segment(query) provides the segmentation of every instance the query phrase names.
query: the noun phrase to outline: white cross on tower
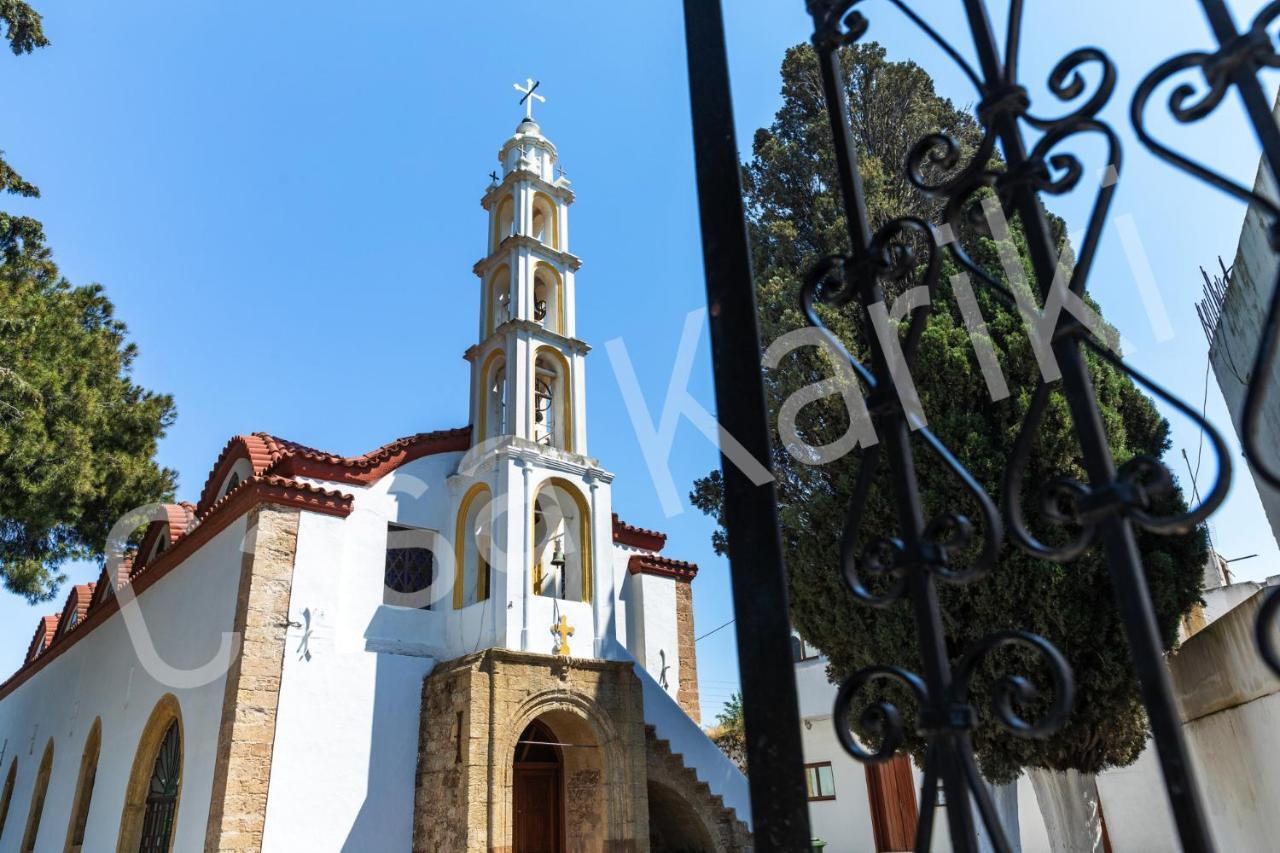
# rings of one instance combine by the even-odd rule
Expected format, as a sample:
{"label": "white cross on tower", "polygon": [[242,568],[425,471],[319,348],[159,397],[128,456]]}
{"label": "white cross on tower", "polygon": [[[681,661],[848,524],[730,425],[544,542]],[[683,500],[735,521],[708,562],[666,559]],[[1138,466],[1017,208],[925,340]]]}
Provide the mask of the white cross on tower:
{"label": "white cross on tower", "polygon": [[532,121],[532,104],[535,99],[540,102],[545,102],[545,98],[534,91],[540,86],[540,81],[536,82],[531,78],[527,78],[526,83],[524,87],[517,83],[512,85],[516,90],[523,93],[520,103],[526,105],[526,119]]}

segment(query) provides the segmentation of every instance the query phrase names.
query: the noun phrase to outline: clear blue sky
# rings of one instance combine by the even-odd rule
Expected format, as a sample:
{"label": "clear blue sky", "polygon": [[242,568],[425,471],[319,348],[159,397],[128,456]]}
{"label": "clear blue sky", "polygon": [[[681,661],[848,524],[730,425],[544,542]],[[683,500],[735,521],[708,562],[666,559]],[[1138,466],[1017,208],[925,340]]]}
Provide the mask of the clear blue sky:
{"label": "clear blue sky", "polygon": [[[194,500],[220,448],[233,433],[263,430],[338,452],[359,453],[406,433],[465,424],[468,374],[460,353],[473,342],[478,291],[470,267],[486,249],[480,197],[499,146],[521,116],[511,82],[534,76],[549,100],[537,113],[577,191],[570,248],[585,260],[579,279],[579,333],[596,347],[588,373],[591,452],[618,475],[614,506],[628,521],[670,532],[669,552],[703,566],[695,586],[699,634],[731,619],[727,567],[709,548],[710,522],[694,510],[665,519],[602,345],[619,336],[627,343],[651,409],[661,406],[685,315],[704,304],[680,4],[541,3],[171,3],[58,4],[38,1],[53,46],[27,58],[0,57],[9,114],[0,142],[13,164],[44,191],[40,201],[3,203],[41,218],[62,269],[74,281],[104,283],[140,348],[136,380],[175,396],[180,417],[160,448],[160,460],[180,472],[179,497]],[[1156,342],[1113,229],[1091,289],[1134,346],[1133,361],[1191,401],[1202,396],[1206,346],[1192,307],[1200,289],[1198,267],[1234,254],[1243,208],[1164,167],[1131,144],[1114,213],[1134,217],[1176,332],[1172,341]],[[1142,75],[1169,53],[1210,43],[1197,4],[1189,0],[1029,4],[1023,69],[1035,96],[1054,60],[1080,45],[1097,43],[1119,61],[1121,91],[1108,116],[1127,136],[1127,98]],[[809,36],[802,0],[734,0],[726,4],[740,144],[770,119],[779,102],[777,70],[784,49]],[[1280,572],[1280,559],[1248,477],[1241,476],[1215,527],[1226,555],[1263,554],[1236,567],[1245,578]],[[1174,131],[1217,165],[1250,182],[1257,151],[1232,101],[1210,127]],[[974,99],[962,80],[883,3],[867,3],[873,31],[895,58],[914,57],[962,104]],[[728,628],[699,644],[704,709],[712,716],[737,682],[733,634]],[[17,668],[38,616],[61,605],[33,606],[0,595],[0,673]],[[678,432],[672,467],[681,490],[717,463],[717,452],[685,422]],[[711,408],[710,370],[705,335],[691,390]],[[935,3],[940,28],[960,34],[959,2]],[[1175,449],[1197,447],[1197,431],[1175,422]],[[1220,395],[1210,383],[1209,416],[1227,425]],[[73,582],[91,580],[96,569],[73,569]],[[1233,3],[1243,18],[1262,3]]]}

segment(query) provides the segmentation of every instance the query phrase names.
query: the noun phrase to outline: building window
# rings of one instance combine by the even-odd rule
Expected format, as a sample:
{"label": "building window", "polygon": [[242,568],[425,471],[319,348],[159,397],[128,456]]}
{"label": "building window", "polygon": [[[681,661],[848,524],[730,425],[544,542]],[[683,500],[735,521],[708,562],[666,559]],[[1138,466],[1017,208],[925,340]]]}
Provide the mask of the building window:
{"label": "building window", "polygon": [[384,573],[384,603],[399,606],[429,609],[431,602],[431,588],[435,575],[434,535],[430,531],[389,524]]}
{"label": "building window", "polygon": [[563,296],[560,278],[554,269],[544,263],[540,263],[536,268],[534,280],[534,320],[550,331],[564,335],[564,309]]}
{"label": "building window", "polygon": [[54,745],[51,738],[46,747],[38,772],[33,792],[28,819],[23,841],[20,849],[26,853],[32,853],[35,848],[49,782],[54,752]]}
{"label": "building window", "polygon": [[168,853],[174,828],[182,760],[178,724],[175,720],[170,725],[162,742],[154,764],[148,791],[139,853]]}
{"label": "building window", "polygon": [[171,694],[166,694],[157,704],[145,726],[138,745],[126,790],[117,850],[144,853],[168,853],[172,848],[182,781],[182,725],[178,700]]}
{"label": "building window", "polygon": [[4,838],[4,830],[16,782],[16,773],[17,761],[16,756],[11,762],[4,785],[3,792],[0,796],[0,839]]}
{"label": "building window", "polygon": [[533,440],[538,443],[573,453],[571,421],[572,405],[569,393],[569,365],[562,355],[554,349],[544,347],[539,349],[535,359],[534,389],[532,418],[533,422]]}
{"label": "building window", "polygon": [[588,507],[578,490],[566,481],[555,478],[540,486],[535,496],[533,513],[534,531],[534,564],[531,568],[534,594],[568,600],[591,601],[590,523]]}
{"label": "building window", "polygon": [[810,660],[817,659],[821,654],[817,648],[809,644],[801,637],[794,632],[791,637],[793,657],[793,662],[800,662]]}
{"label": "building window", "polygon": [[488,487],[481,482],[471,487],[460,503],[455,534],[455,579],[453,593],[454,610],[489,599],[492,578],[492,570],[488,559],[491,549],[492,515],[492,498]]}
{"label": "building window", "polygon": [[96,779],[96,772],[101,744],[101,721],[96,719],[90,731],[83,755],[68,834],[67,849],[73,853],[79,853],[84,845],[87,821]]}
{"label": "building window", "polygon": [[806,764],[805,769],[808,797],[810,801],[834,800],[836,797],[831,762],[823,762],[812,764]]}

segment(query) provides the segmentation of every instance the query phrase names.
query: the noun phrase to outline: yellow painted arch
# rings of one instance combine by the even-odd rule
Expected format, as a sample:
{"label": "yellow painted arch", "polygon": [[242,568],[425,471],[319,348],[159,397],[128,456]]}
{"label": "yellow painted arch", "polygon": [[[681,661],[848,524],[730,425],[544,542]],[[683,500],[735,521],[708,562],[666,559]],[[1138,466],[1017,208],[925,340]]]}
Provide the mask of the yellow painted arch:
{"label": "yellow painted arch", "polygon": [[[506,235],[503,235],[499,233],[504,211],[513,207],[514,203],[513,195],[508,194],[498,203],[494,210],[492,221],[491,250],[496,249]],[[513,212],[513,222],[514,220],[514,210]]]}
{"label": "yellow painted arch", "polygon": [[551,234],[552,238],[549,244],[552,249],[561,250],[559,219],[559,208],[555,200],[544,192],[538,191],[534,193],[534,211],[536,212],[539,203],[545,204],[546,210],[551,220]]}
{"label": "yellow painted arch", "polygon": [[[458,610],[463,608],[466,543],[469,533],[466,529],[470,507],[479,495],[491,493],[486,483],[475,483],[465,494],[460,504],[456,522],[454,546],[455,554],[455,577],[453,595],[453,609]],[[487,580],[484,573],[477,571],[477,602],[488,598]],[[480,559],[488,559],[478,554],[478,568]]]}
{"label": "yellow painted arch", "polygon": [[[561,386],[562,421],[564,429],[563,449],[567,452],[574,452],[573,443],[573,390],[572,377],[569,362],[557,349],[545,345],[537,348],[534,353],[534,369],[536,382],[536,365],[538,356],[545,353],[558,364],[560,372]],[[530,394],[530,414],[529,423],[531,427],[534,422],[534,409],[536,405],[535,394]]]}
{"label": "yellow painted arch", "polygon": [[489,402],[488,397],[493,364],[499,359],[505,360],[504,350],[500,347],[494,349],[485,359],[480,368],[479,377],[478,399],[477,403],[478,409],[478,440],[482,441],[489,437],[487,433],[487,413]]}
{"label": "yellow painted arch", "polygon": [[539,271],[545,271],[554,281],[556,304],[555,308],[558,322],[557,331],[560,335],[567,336],[566,317],[566,300],[564,280],[557,270],[551,265],[544,261],[538,261],[534,268],[534,278],[535,286]]}
{"label": "yellow painted arch", "polygon": [[510,293],[510,278],[511,274],[509,265],[503,263],[494,270],[487,279],[483,296],[485,303],[485,336],[492,334],[495,330],[496,303],[497,289],[501,276],[506,276],[505,284],[508,294]]}
{"label": "yellow painted arch", "polygon": [[[534,492],[530,507],[530,539],[532,547],[536,550],[537,544],[532,533],[535,529],[536,522],[535,515],[538,498],[542,490],[548,486],[558,486],[571,497],[579,511],[579,535],[578,546],[582,555],[582,601],[590,602],[592,598],[592,523],[588,502],[577,487],[568,480],[557,477],[551,477],[539,483]],[[541,575],[541,564],[535,563],[531,566],[530,576],[534,591],[540,585]],[[536,554],[530,553],[530,560],[534,559]]]}
{"label": "yellow painted arch", "polygon": [[186,757],[184,728],[179,700],[171,693],[167,693],[157,702],[144,728],[137,747],[126,791],[126,798],[120,822],[117,850],[136,850],[140,845],[151,777],[158,752],[171,724],[178,725],[179,752],[183,763],[179,771],[178,796],[171,833],[177,828],[182,798],[182,783]]}

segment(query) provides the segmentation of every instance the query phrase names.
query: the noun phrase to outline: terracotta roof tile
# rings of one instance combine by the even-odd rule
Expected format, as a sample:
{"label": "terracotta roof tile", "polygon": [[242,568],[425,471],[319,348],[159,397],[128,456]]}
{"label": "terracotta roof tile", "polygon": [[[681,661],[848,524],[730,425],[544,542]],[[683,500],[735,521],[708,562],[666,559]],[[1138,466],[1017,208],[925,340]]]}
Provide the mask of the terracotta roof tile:
{"label": "terracotta roof tile", "polygon": [[60,618],[59,613],[43,616],[38,623],[27,653],[26,662],[30,662],[50,646],[57,631]]}
{"label": "terracotta roof tile", "polygon": [[652,551],[661,551],[665,546],[667,537],[665,533],[635,526],[622,521],[616,512],[612,516],[613,542],[620,544]]}
{"label": "terracotta roof tile", "polygon": [[633,554],[628,561],[628,571],[632,574],[647,574],[672,578],[679,581],[690,581],[696,576],[699,569],[696,564],[660,556],[656,554]]}

